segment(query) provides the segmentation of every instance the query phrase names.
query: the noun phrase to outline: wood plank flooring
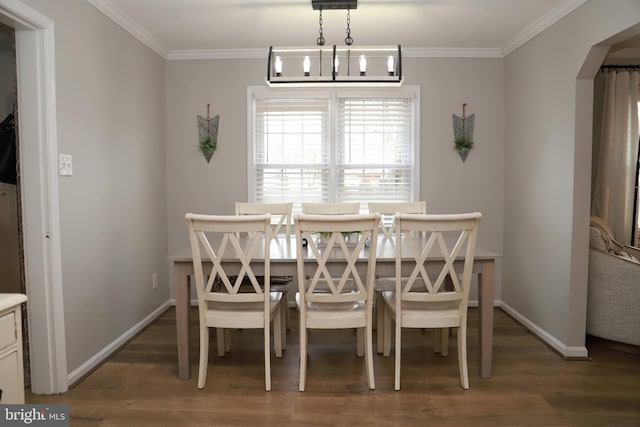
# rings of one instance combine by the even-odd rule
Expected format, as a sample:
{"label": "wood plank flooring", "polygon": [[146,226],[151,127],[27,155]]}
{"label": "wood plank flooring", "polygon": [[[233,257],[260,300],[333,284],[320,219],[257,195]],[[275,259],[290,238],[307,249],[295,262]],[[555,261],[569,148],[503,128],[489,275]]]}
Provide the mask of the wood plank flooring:
{"label": "wood plank flooring", "polygon": [[468,346],[470,389],[465,391],[459,385],[455,336],[450,341],[449,357],[433,354],[432,335],[429,331],[411,330],[403,331],[402,390],[393,391],[394,359],[374,355],[376,390],[368,390],[363,359],[355,356],[355,333],[351,331],[310,331],[306,392],[298,392],[298,372],[297,312],[291,311],[292,326],[283,359],[272,358],[272,392],[264,392],[262,332],[258,330],[232,331],[231,352],[222,358],[217,356],[214,338],[211,343],[207,384],[204,390],[196,389],[198,343],[196,310],[192,316],[192,378],[188,381],[178,380],[174,308],[170,309],[110,359],[64,394],[48,396],[26,394],[27,403],[66,403],[70,404],[71,426],[368,426],[640,426],[640,355],[614,351],[598,342],[588,341],[590,360],[572,361],[564,360],[498,308],[495,313],[493,377],[484,381],[478,374],[477,309],[470,309]]}

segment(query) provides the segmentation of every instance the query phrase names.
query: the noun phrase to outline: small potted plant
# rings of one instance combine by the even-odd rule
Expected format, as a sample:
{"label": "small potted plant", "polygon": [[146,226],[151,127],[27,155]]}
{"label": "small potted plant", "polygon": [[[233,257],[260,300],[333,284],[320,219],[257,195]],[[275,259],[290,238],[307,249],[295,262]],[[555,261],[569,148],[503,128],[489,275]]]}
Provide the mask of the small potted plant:
{"label": "small potted plant", "polygon": [[216,149],[217,145],[217,142],[213,139],[209,137],[200,140],[199,144],[199,148],[205,156],[205,157],[210,158],[210,157]]}
{"label": "small potted plant", "polygon": [[454,148],[460,155],[464,159],[465,159],[469,151],[473,146],[474,142],[470,139],[463,135],[457,137],[454,141]]}

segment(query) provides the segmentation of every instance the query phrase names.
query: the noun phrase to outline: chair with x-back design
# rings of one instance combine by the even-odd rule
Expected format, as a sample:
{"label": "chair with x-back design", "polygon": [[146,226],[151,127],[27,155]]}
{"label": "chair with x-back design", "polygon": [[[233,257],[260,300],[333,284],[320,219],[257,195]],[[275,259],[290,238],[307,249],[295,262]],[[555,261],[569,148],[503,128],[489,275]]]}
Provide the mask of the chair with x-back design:
{"label": "chair with x-back design", "polygon": [[[274,323],[274,343],[276,357],[282,357],[280,304],[282,292],[271,292],[269,276],[270,270],[270,242],[271,234],[270,215],[231,216],[186,214],[190,240],[198,302],[200,341],[200,350],[198,388],[204,388],[207,374],[209,339],[209,328],[238,329],[263,328],[264,334],[265,388],[268,392],[271,388],[270,357],[270,324]],[[254,271],[252,260],[259,253],[264,270],[263,284],[259,282]],[[237,271],[230,272],[222,261],[233,258],[240,260],[241,268]],[[220,354],[222,335],[218,334],[218,349]],[[237,237],[245,233],[248,237]]]}
{"label": "chair with x-back design", "polygon": [[395,214],[399,213],[422,214],[426,214],[426,201],[418,201],[414,202],[368,202],[369,213],[380,213],[381,217],[380,230],[385,238],[392,238],[395,234],[395,222],[394,218]]}
{"label": "chair with x-back design", "polygon": [[[384,238],[390,239],[396,236],[396,229],[395,215],[399,213],[422,214],[426,214],[426,201],[419,201],[415,202],[368,202],[369,213],[381,213],[380,230]],[[393,280],[376,280],[374,287],[376,296],[374,307],[374,316],[376,320],[376,332],[377,338],[376,343],[377,349],[377,353],[383,353],[384,332],[382,311],[382,291],[395,290],[395,285]]]}
{"label": "chair with x-back design", "polygon": [[[358,346],[364,341],[364,357],[370,390],[375,388],[373,368],[372,333],[372,298],[376,259],[377,231],[379,224],[379,214],[310,215],[300,214],[295,217],[295,222],[298,281],[299,290],[295,297],[299,309],[300,345],[300,369],[299,390],[304,392],[306,379],[308,329],[338,329],[355,328],[358,332]],[[362,275],[356,268],[356,261],[368,242],[369,248],[366,274]],[[357,242],[347,242],[345,234],[354,234],[358,236]],[[318,232],[328,236],[320,246],[316,240]],[[303,238],[308,242],[307,247],[303,247]],[[358,348],[359,355],[362,349]]]}
{"label": "chair with x-back design", "polygon": [[[469,389],[466,343],[468,297],[473,267],[478,229],[481,214],[477,212],[468,214],[431,215],[400,214],[395,217],[397,230],[403,238],[396,238],[396,265],[395,290],[383,292],[384,308],[384,355],[389,356],[391,341],[391,322],[395,319],[395,389],[400,390],[401,342],[401,328],[429,328],[442,329],[442,352],[445,356],[448,345],[449,328],[457,329],[458,358],[461,384],[464,389]],[[442,263],[428,268],[426,261],[428,259],[442,259]],[[448,281],[451,285],[451,289],[447,285]]]}
{"label": "chair with x-back design", "polygon": [[358,214],[360,210],[360,204],[356,202],[350,203],[336,202],[338,203],[328,202],[306,203],[302,203],[302,214],[330,215]]}
{"label": "chair with x-back design", "polygon": [[[276,239],[279,235],[287,238],[291,237],[292,229],[291,225],[292,219],[292,209],[293,203],[288,202],[274,203],[250,202],[236,202],[235,207],[235,211],[236,215],[270,214],[272,219],[272,236]],[[293,277],[291,276],[272,276],[270,282],[272,291],[278,291],[283,293],[281,312],[284,320],[282,324],[283,329],[282,340],[283,349],[286,347],[286,329],[288,329],[290,324],[288,301],[289,290]]]}

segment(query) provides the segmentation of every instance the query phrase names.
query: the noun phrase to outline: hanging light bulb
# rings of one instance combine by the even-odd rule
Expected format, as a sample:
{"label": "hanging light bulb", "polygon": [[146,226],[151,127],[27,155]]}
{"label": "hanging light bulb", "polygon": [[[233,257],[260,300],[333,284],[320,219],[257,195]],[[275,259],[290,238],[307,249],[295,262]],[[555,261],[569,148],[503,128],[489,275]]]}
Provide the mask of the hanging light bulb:
{"label": "hanging light bulb", "polygon": [[281,76],[282,72],[283,66],[282,60],[280,56],[276,56],[275,58],[275,62],[274,64],[276,76]]}
{"label": "hanging light bulb", "polygon": [[336,76],[338,73],[338,72],[340,61],[339,57],[336,54],[334,61],[334,72]]}
{"label": "hanging light bulb", "polygon": [[303,62],[303,66],[304,76],[308,76],[310,75],[310,71],[311,61],[309,56],[305,56]]}
{"label": "hanging light bulb", "polygon": [[389,76],[393,76],[394,75],[395,67],[395,63],[394,58],[393,56],[389,56],[387,60],[387,64],[388,74]]}
{"label": "hanging light bulb", "polygon": [[360,55],[359,62],[360,75],[363,76],[367,75],[366,74],[367,64],[367,59],[365,55]]}

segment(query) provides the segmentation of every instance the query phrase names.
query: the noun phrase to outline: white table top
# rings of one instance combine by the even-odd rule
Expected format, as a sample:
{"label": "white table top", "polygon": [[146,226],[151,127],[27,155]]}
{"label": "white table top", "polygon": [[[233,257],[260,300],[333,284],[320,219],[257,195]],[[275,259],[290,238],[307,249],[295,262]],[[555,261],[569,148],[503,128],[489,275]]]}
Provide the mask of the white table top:
{"label": "white table top", "polygon": [[[270,251],[271,263],[296,261],[296,250],[295,237],[278,237],[272,240]],[[376,258],[377,262],[395,262],[395,239],[385,238],[380,234],[377,244],[377,254]],[[478,261],[499,259],[502,255],[476,245],[475,259]],[[189,249],[184,249],[168,257],[171,262],[192,262],[192,256]],[[254,253],[253,260],[259,260],[264,256],[260,251]],[[367,258],[367,248],[361,252],[360,258]],[[312,257],[310,249],[305,256]],[[434,256],[433,259],[436,260],[442,257]],[[461,259],[465,252],[461,251]],[[406,253],[410,253],[407,248]]]}

